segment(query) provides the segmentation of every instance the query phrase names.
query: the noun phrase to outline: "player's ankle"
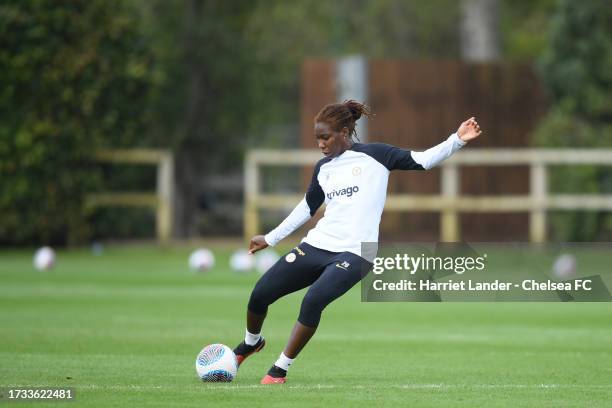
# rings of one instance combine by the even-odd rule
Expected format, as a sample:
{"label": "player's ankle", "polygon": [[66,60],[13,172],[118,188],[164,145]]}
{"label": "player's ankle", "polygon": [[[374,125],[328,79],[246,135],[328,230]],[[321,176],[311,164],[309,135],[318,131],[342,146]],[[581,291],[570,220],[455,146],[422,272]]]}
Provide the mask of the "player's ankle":
{"label": "player's ankle", "polygon": [[294,359],[287,357],[284,352],[282,352],[277,360],[273,365],[285,371],[287,371],[294,361]]}
{"label": "player's ankle", "polygon": [[257,344],[261,338],[261,333],[250,333],[247,328],[247,330],[245,330],[245,338],[244,340],[245,344],[250,345],[248,346],[253,346]]}
{"label": "player's ankle", "polygon": [[275,365],[274,365],[268,370],[268,375],[274,378],[282,378],[286,377],[287,373],[287,370],[285,370]]}

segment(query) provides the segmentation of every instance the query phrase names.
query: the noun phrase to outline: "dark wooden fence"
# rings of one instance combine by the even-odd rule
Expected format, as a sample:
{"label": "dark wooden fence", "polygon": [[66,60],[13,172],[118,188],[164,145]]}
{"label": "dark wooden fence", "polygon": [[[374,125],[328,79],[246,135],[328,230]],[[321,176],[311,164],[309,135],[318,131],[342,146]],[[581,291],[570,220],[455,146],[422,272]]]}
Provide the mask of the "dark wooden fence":
{"label": "dark wooden fence", "polygon": [[[440,142],[457,129],[460,122],[475,115],[484,131],[483,136],[468,147],[528,147],[530,133],[545,112],[546,104],[542,87],[531,66],[503,63],[471,64],[455,61],[418,61],[370,60],[368,66],[368,101],[377,117],[369,122],[369,141],[384,142],[415,150],[423,150]],[[313,118],[321,107],[337,100],[335,60],[308,60],[302,66],[302,87],[301,138],[303,148],[314,147]],[[461,194],[477,195],[502,193],[525,194],[530,190],[527,167],[473,167],[462,170]],[[461,214],[461,227],[463,239],[467,241],[503,241],[528,239],[528,214]],[[386,211],[381,226],[381,240],[399,239],[415,241],[438,239],[439,215],[432,213],[397,213]],[[420,194],[439,192],[439,169],[426,172],[393,172],[389,181],[389,191]],[[310,175],[305,173],[304,179],[309,181]]]}

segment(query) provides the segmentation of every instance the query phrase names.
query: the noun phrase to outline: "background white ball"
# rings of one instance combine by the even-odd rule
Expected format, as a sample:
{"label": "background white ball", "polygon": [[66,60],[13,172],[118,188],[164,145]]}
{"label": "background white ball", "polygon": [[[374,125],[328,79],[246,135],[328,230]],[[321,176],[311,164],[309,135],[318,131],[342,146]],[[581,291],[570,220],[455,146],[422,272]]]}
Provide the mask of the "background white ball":
{"label": "background white ball", "polygon": [[98,242],[93,242],[91,245],[91,251],[94,256],[101,256],[104,252],[104,246],[102,243]]}
{"label": "background white ball", "polygon": [[554,262],[552,270],[554,276],[559,279],[568,279],[572,278],[576,276],[577,266],[577,262],[575,256],[568,254],[560,254]]}
{"label": "background white ball", "polygon": [[215,263],[215,258],[213,253],[208,249],[204,248],[200,248],[192,252],[189,258],[189,266],[192,270],[197,271],[205,271],[213,267]]}
{"label": "background white ball", "polygon": [[36,252],[33,259],[33,264],[36,269],[40,271],[49,270],[54,266],[55,262],[55,254],[52,248],[45,246],[46,247],[39,248]]}
{"label": "background white ball", "polygon": [[270,249],[265,250],[261,251],[256,254],[256,268],[259,273],[263,274],[277,262],[279,258],[279,256],[274,250]]}
{"label": "background white ball", "polygon": [[253,270],[255,266],[255,256],[250,254],[249,254],[247,250],[237,250],[231,255],[230,260],[230,266],[233,271],[238,272],[249,272]]}
{"label": "background white ball", "polygon": [[198,355],[195,362],[197,375],[202,381],[209,382],[231,382],[236,376],[238,367],[236,357],[232,350],[227,346],[222,344],[212,344],[203,348]]}

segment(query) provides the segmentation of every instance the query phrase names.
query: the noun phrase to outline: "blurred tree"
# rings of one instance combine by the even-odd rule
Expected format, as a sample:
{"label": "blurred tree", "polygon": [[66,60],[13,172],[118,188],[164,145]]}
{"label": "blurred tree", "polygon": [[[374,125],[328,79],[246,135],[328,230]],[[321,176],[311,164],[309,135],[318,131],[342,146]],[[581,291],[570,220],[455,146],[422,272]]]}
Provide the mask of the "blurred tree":
{"label": "blurred tree", "polygon": [[[455,0],[412,1],[402,0],[340,0],[332,2],[305,0],[298,2],[272,0],[259,3],[250,17],[246,29],[246,38],[255,53],[252,65],[246,74],[251,78],[250,82],[257,108],[252,114],[253,133],[259,135],[257,143],[278,146],[293,146],[297,140],[297,128],[293,129],[290,125],[299,121],[299,80],[300,66],[304,58],[320,57],[333,58],[354,54],[361,54],[368,58],[389,58],[398,59],[419,58],[458,59],[461,53],[460,21],[463,3]],[[467,4],[491,6],[488,10],[493,16],[489,30],[495,36],[503,59],[533,60],[545,49],[546,29],[557,0],[540,0],[518,1],[514,0],[476,1],[465,0]],[[293,130],[294,138],[286,137]]]}
{"label": "blurred tree", "polygon": [[500,6],[500,0],[461,0],[461,52],[463,60],[474,62],[488,62],[498,60],[501,54],[500,47],[500,26],[499,22]]}
{"label": "blurred tree", "polygon": [[333,58],[356,54],[371,58],[457,58],[459,47],[457,21],[459,9],[456,0],[409,1],[401,0],[341,0],[330,2],[307,0],[296,2],[275,0],[260,3],[250,16],[246,30],[249,46],[255,50],[253,64],[246,73],[251,80],[253,96],[258,108],[252,114],[253,132],[261,136],[257,141],[258,145],[287,146],[296,145],[298,138],[298,127],[292,128],[291,124],[299,123],[299,109],[300,69],[303,59],[312,57]]}
{"label": "blurred tree", "polygon": [[501,46],[504,59],[509,60],[515,60],[531,62],[540,56],[547,47],[547,33],[550,25],[551,17],[554,13],[558,0],[503,0],[501,4],[500,17]]}
{"label": "blurred tree", "polygon": [[177,237],[199,236],[197,213],[199,206],[209,206],[207,190],[202,178],[213,173],[219,174],[240,168],[245,141],[248,137],[254,105],[249,84],[253,50],[246,38],[244,30],[247,20],[258,2],[251,1],[189,0],[173,1],[159,0],[151,1],[140,1],[146,34],[154,39],[154,51],[159,67],[159,83],[152,102],[156,120],[152,126],[153,138],[169,145],[176,151],[176,213],[175,224]]}
{"label": "blurred tree", "polygon": [[100,169],[91,162],[95,149],[101,146],[130,146],[139,144],[150,116],[147,101],[152,79],[150,73],[152,58],[145,40],[140,34],[132,12],[119,0],[25,0],[4,2],[0,6],[0,157],[0,244],[70,243],[82,241],[89,234],[83,204],[84,193],[101,188]]}
{"label": "blurred tree", "polygon": [[[549,92],[552,103],[552,108],[535,133],[534,141],[537,145],[560,147],[612,147],[612,9],[608,0],[594,0],[582,3],[564,0],[559,3],[551,25],[548,48],[539,61],[541,76]],[[612,238],[612,216],[603,212],[597,214],[575,212],[554,217],[555,239],[566,241],[585,241],[608,240]],[[608,168],[585,166],[584,168],[558,169],[553,174],[551,187],[557,191],[569,192],[612,193],[612,171]]]}
{"label": "blurred tree", "polygon": [[[403,0],[340,0],[333,2],[304,1],[138,0],[125,1],[115,0],[28,0],[3,2],[0,6],[0,105],[0,179],[3,195],[0,199],[0,243],[80,241],[89,234],[82,207],[83,193],[107,187],[113,190],[151,188],[151,170],[143,173],[134,169],[99,168],[90,164],[91,154],[98,146],[160,146],[174,149],[177,159],[177,236],[199,235],[197,213],[215,194],[208,194],[205,176],[239,171],[243,150],[251,146],[292,146],[298,140],[300,64],[305,57],[335,57],[358,53],[370,58],[458,58],[460,45],[459,32],[460,3],[453,0],[407,1]],[[525,49],[516,32],[523,30],[536,38],[544,12],[553,0],[522,2],[502,0],[503,42],[518,57],[534,55],[538,49]],[[91,219],[94,233],[109,234],[109,219],[121,224],[126,234],[133,230],[128,224],[144,224],[151,216],[109,209]]]}

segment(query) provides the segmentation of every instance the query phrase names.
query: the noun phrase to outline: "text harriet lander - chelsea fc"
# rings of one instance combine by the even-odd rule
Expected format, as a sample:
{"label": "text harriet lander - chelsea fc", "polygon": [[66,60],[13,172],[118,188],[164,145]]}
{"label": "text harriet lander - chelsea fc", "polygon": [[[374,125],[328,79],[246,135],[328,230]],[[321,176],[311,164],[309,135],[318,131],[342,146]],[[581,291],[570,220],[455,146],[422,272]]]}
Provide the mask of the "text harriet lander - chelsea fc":
{"label": "text harriet lander - chelsea fc", "polygon": [[439,291],[509,291],[514,289],[518,289],[526,291],[546,291],[569,290],[583,290],[587,291],[591,290],[591,280],[587,279],[581,280],[580,279],[569,282],[558,282],[549,280],[543,281],[538,281],[531,279],[526,279],[519,283],[496,280],[489,282],[484,282],[469,280],[454,281],[450,280],[440,282],[423,279],[413,281],[404,279],[393,282],[386,282],[381,279],[373,280],[372,286],[374,290],[381,291],[430,291],[434,290]]}

